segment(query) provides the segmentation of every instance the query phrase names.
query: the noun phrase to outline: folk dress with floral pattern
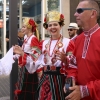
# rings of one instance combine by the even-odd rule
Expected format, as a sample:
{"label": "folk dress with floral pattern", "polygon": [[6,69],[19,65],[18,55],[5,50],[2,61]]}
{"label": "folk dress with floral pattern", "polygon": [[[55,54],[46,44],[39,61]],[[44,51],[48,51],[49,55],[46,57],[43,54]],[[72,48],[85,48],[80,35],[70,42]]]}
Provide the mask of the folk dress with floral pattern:
{"label": "folk dress with floral pattern", "polygon": [[15,86],[16,86],[16,89],[14,93],[15,93],[15,98],[13,99],[18,100],[35,100],[36,90],[37,90],[38,82],[37,72],[41,71],[42,69],[42,68],[38,66],[38,65],[40,61],[36,59],[40,59],[41,49],[40,43],[36,37],[37,36],[31,35],[30,37],[26,37],[22,46],[22,48],[24,52],[24,56],[15,55],[14,58],[14,60],[17,56],[18,61],[19,69],[18,67],[19,71],[18,76],[18,80]]}
{"label": "folk dress with floral pattern", "polygon": [[42,61],[42,65],[45,69],[45,66],[49,65],[50,67],[51,69],[51,67],[56,69],[60,69],[58,71],[60,72],[56,74],[53,74],[51,71],[51,74],[47,73],[44,72],[39,84],[39,100],[65,100],[63,91],[63,87],[65,82],[66,74],[65,76],[66,71],[64,66],[63,65],[61,61],[56,59],[55,56],[56,51],[59,50],[61,53],[63,49],[66,54],[69,52],[73,52],[74,48],[74,44],[70,39],[66,38],[65,39],[62,35],[56,40],[51,40],[53,39],[47,40],[46,39],[43,43],[43,47],[42,49],[43,55],[42,59],[41,63]]}

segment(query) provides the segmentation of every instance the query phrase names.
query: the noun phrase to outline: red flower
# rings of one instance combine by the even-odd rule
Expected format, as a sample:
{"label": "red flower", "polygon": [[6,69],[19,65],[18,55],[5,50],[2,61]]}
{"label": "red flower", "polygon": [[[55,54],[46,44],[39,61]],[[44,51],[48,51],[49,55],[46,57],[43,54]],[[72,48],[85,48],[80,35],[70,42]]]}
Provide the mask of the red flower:
{"label": "red flower", "polygon": [[46,22],[46,16],[44,19],[44,22]]}
{"label": "red flower", "polygon": [[62,20],[64,20],[64,15],[62,13],[60,16],[61,21]]}
{"label": "red flower", "polygon": [[29,23],[30,25],[35,26],[35,22],[31,19],[30,18]]}
{"label": "red flower", "polygon": [[21,92],[21,90],[15,90],[14,93],[16,94],[20,94]]}

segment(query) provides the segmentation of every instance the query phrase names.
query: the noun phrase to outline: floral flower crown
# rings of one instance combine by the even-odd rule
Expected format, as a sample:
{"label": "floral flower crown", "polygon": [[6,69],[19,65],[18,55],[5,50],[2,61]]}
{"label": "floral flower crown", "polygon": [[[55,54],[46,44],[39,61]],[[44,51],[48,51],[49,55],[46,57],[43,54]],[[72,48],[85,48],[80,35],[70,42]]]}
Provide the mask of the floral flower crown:
{"label": "floral flower crown", "polygon": [[37,25],[33,19],[28,18],[24,18],[23,23],[26,27],[32,29],[32,32],[35,32]]}
{"label": "floral flower crown", "polygon": [[59,13],[58,11],[51,11],[47,13],[44,19],[44,24],[43,25],[45,29],[46,27],[48,22],[54,21],[61,22],[62,22],[62,27],[64,24],[64,15]]}
{"label": "floral flower crown", "polygon": [[32,32],[35,32],[36,33],[36,37],[38,38],[39,41],[39,33],[37,29],[37,23],[32,19],[28,18],[24,18],[23,23],[26,27],[32,30]]}

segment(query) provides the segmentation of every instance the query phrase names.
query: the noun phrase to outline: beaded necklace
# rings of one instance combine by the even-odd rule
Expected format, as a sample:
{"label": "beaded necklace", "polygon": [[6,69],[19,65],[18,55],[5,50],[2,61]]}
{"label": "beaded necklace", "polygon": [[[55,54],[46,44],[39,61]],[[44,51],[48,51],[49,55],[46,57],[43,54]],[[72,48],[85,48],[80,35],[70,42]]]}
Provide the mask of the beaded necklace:
{"label": "beaded necklace", "polygon": [[63,36],[61,34],[59,39],[58,37],[58,39],[55,46],[51,55],[50,56],[50,51],[52,39],[51,38],[45,46],[44,55],[44,63],[47,65],[52,65],[57,61],[55,55],[56,51],[60,49],[62,46],[63,48],[63,42],[62,44]]}

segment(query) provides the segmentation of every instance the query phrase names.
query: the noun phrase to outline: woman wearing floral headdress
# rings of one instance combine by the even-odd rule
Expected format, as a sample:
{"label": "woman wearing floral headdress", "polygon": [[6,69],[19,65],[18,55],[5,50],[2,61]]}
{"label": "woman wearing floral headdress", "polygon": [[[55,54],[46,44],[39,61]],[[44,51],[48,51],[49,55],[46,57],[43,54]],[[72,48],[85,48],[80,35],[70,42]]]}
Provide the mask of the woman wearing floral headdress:
{"label": "woman wearing floral headdress", "polygon": [[18,77],[18,82],[16,84],[16,89],[14,93],[15,93],[15,98],[13,99],[18,100],[35,100],[35,97],[38,84],[38,78],[37,73],[41,72],[42,68],[37,65],[38,63],[39,65],[39,59],[37,62],[37,60],[40,56],[41,52],[41,48],[39,40],[39,35],[37,31],[37,25],[34,20],[29,18],[26,18],[23,20],[22,33],[26,35],[26,37],[22,46],[22,48],[17,45],[14,46],[13,49],[14,47],[14,52],[16,55],[15,54],[14,59],[18,59],[19,70]]}
{"label": "woman wearing floral headdress", "polygon": [[66,56],[70,55],[73,51],[74,50],[74,46],[73,42],[69,39],[62,36],[60,32],[62,27],[63,27],[64,23],[64,16],[58,12],[56,11],[51,11],[47,13],[44,20],[44,24],[43,25],[45,29],[47,29],[51,36],[51,38],[43,42],[42,51],[43,55],[42,62],[41,61],[43,68],[43,75],[41,77],[40,82],[38,87],[39,95],[38,100],[65,100],[64,96],[63,89],[65,82],[66,75],[67,73],[65,69],[64,64],[67,64],[67,60]]}

